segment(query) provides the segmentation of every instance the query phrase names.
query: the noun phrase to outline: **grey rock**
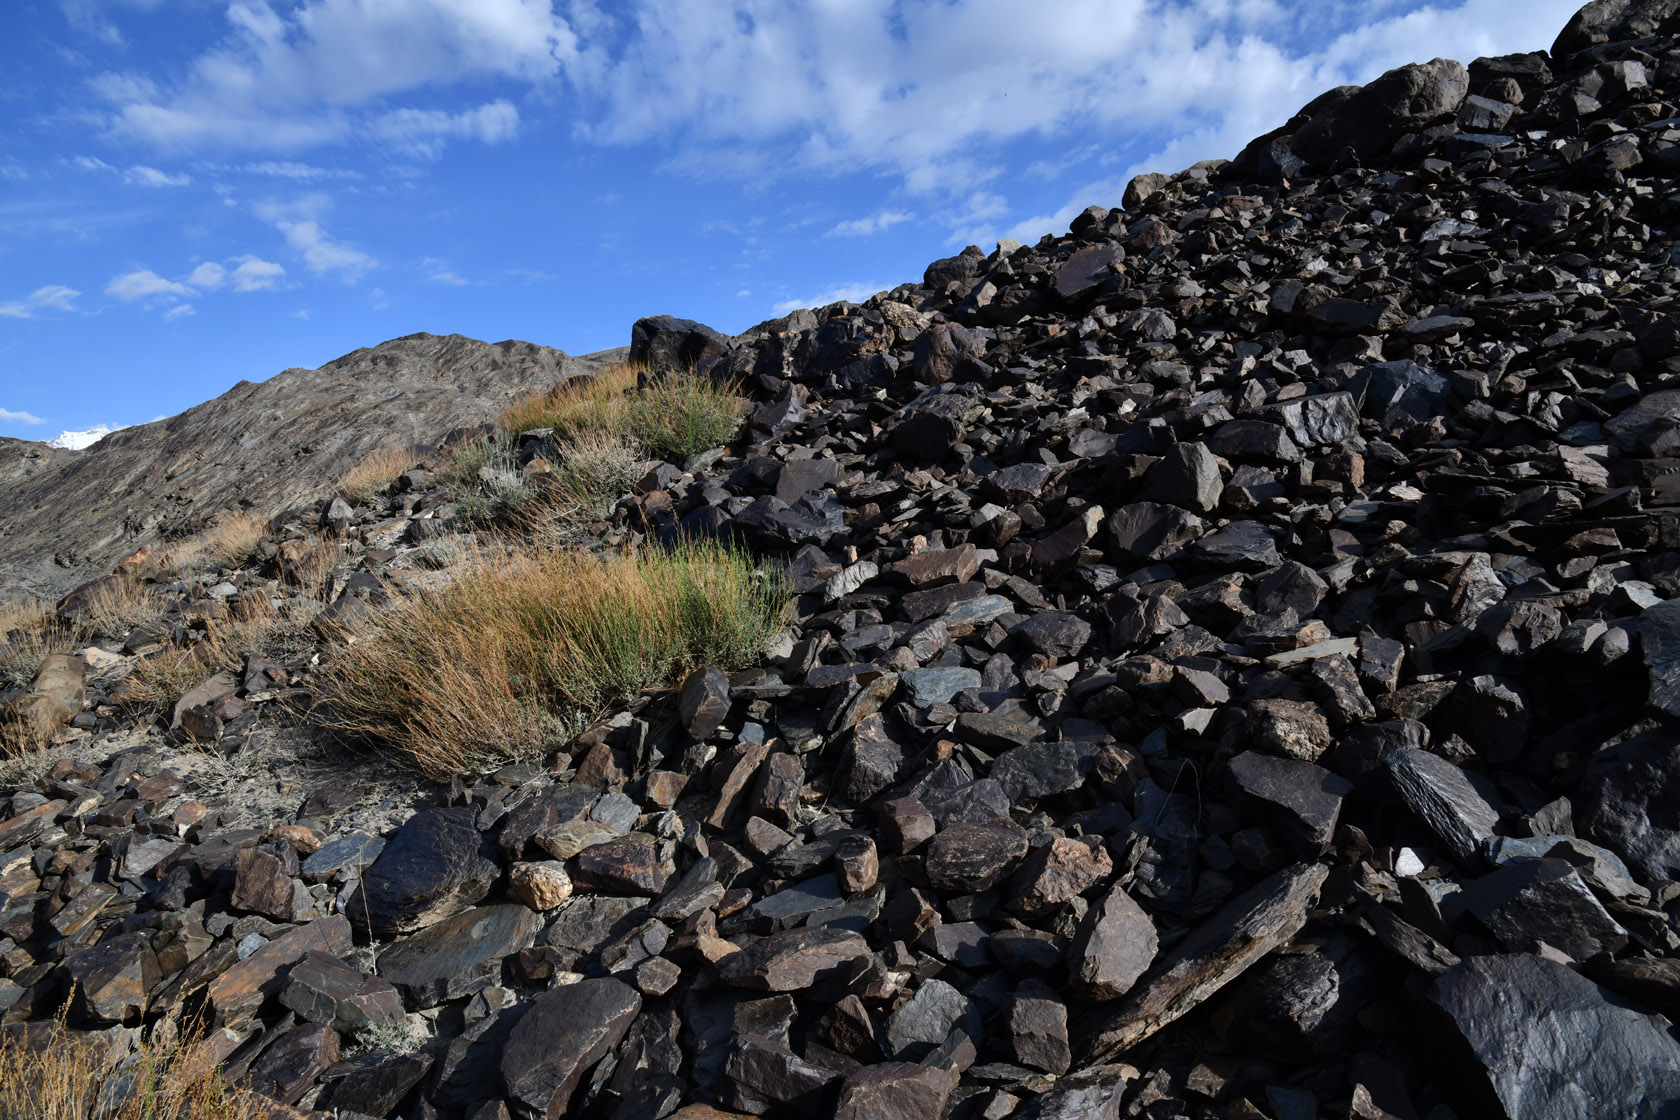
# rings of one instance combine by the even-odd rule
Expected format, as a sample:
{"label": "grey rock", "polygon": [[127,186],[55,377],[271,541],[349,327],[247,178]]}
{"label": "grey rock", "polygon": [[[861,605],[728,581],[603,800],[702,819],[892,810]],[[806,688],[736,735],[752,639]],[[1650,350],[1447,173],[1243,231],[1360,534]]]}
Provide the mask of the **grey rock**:
{"label": "grey rock", "polygon": [[1158,934],[1150,917],[1130,896],[1123,886],[1115,885],[1102,899],[1091,906],[1069,946],[1069,970],[1094,1001],[1115,1000],[1128,992],[1153,964],[1159,945]]}
{"label": "grey rock", "polygon": [[1537,942],[1543,942],[1581,962],[1619,949],[1627,943],[1627,931],[1613,919],[1568,862],[1548,858],[1510,863],[1467,885],[1462,893],[1464,904],[1506,947],[1515,950],[1532,950]]}
{"label": "grey rock", "polygon": [[1226,766],[1238,790],[1260,806],[1267,819],[1302,859],[1316,859],[1329,851],[1343,801],[1354,789],[1353,784],[1312,763],[1250,751],[1232,758]]}
{"label": "grey rock", "polygon": [[1026,831],[1013,821],[1005,818],[983,823],[959,823],[943,828],[928,844],[925,858],[928,881],[937,889],[956,891],[982,891],[996,885],[1012,874],[1027,853],[1028,843]]}
{"label": "grey rock", "polygon": [[1427,995],[1468,1053],[1479,1093],[1469,1095],[1468,1106],[1491,1106],[1486,1113],[1516,1120],[1639,1120],[1680,1116],[1680,1047],[1670,1035],[1663,1020],[1641,1012],[1562,965],[1533,955],[1470,957],[1435,980]]}
{"label": "grey rock", "polygon": [[1402,748],[1389,753],[1383,760],[1396,789],[1409,808],[1436,836],[1457,861],[1471,866],[1478,860],[1480,845],[1493,834],[1499,820],[1498,811],[1475,788],[1458,768],[1439,756],[1416,748]]}

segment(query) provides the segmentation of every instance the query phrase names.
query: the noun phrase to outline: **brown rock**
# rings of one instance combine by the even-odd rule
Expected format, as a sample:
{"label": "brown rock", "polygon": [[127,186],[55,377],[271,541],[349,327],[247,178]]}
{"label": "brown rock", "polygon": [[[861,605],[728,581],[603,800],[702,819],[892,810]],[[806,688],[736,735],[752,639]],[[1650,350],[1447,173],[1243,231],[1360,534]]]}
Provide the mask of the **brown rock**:
{"label": "brown rock", "polygon": [[834,1116],[836,1120],[925,1120],[942,1115],[956,1082],[955,1075],[943,1069],[902,1062],[888,1062],[865,1067],[849,1076],[843,1084]]}
{"label": "brown rock", "polygon": [[536,998],[503,1049],[499,1068],[509,1097],[545,1120],[555,1120],[568,1114],[571,1097],[584,1075],[621,1040],[643,1004],[635,989],[612,977],[580,981],[545,993]]}
{"label": "brown rock", "polygon": [[623,838],[592,846],[577,855],[576,879],[578,886],[618,894],[657,896],[664,890],[666,872],[660,861],[651,836],[635,833]]}
{"label": "brown rock", "polygon": [[336,957],[348,954],[353,948],[349,921],[341,915],[333,915],[294,929],[262,947],[249,957],[232,965],[209,984],[208,996],[219,1025],[234,1025],[244,1022],[257,1012],[268,997],[278,995],[284,986],[288,969],[314,949]]}

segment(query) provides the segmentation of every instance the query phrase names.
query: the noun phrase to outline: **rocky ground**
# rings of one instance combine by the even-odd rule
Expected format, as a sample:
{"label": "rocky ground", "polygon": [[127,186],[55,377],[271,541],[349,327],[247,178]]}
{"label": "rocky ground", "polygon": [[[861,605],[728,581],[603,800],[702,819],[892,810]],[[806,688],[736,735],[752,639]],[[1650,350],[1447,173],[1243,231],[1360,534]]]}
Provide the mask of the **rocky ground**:
{"label": "rocky ground", "polygon": [[795,1117],[1594,1118],[1680,1115],[1680,909],[1680,307],[1672,175],[1680,165],[1680,3],[1600,0],[1572,20],[1551,53],[1418,65],[1322,98],[1233,161],[1134,181],[1120,210],[1090,209],[1062,236],[934,261],[921,283],[765,324],[733,340],[676,319],[637,323],[634,356],[740,378],[755,406],[740,441],[688,464],[655,464],[600,531],[610,542],[717,536],[787,560],[798,592],[790,631],[760,666],[730,675],[705,666],[548,756],[432,787],[311,736],[308,707],[327,647],[222,676],[139,734],[121,709],[125,665],[248,597],[284,595],[287,546],[331,524],[339,542],[331,612],[361,611],[444,568],[458,522],[423,470],[364,507],[322,501],[275,520],[253,566],[176,584],[173,625],[104,642],[18,697],[73,719],[51,767],[0,805],[0,1005],[12,1025],[51,1017],[74,985],[71,1025],[119,1035],[176,1008],[206,1008],[230,1075],[296,1109],[404,1117]]}

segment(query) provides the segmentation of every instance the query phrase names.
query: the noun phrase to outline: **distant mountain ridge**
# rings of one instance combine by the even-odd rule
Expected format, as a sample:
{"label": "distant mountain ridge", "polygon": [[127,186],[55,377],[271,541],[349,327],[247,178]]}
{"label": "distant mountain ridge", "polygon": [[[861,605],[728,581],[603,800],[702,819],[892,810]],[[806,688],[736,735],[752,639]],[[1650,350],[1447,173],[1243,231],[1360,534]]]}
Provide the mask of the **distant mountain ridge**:
{"label": "distant mountain ridge", "polygon": [[317,496],[365,454],[389,447],[434,444],[454,428],[485,422],[527,389],[540,389],[623,356],[622,349],[579,358],[545,346],[511,340],[491,344],[457,335],[439,336],[421,333],[358,350],[315,369],[292,368],[258,384],[243,380],[222,395],[167,419],[117,430],[83,450],[63,450],[40,442],[0,439],[0,601],[33,594],[51,598],[108,571],[118,559],[140,547],[243,507],[265,513]]}

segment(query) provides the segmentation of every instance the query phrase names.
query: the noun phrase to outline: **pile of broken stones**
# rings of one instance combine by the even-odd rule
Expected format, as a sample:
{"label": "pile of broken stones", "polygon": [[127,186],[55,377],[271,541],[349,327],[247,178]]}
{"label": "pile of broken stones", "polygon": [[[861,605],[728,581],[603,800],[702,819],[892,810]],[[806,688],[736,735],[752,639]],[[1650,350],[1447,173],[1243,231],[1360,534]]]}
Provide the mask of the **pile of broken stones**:
{"label": "pile of broken stones", "polygon": [[[345,827],[353,789],[317,789],[280,820],[201,806],[178,775],[136,770],[135,756],[65,762],[0,804],[0,1005],[13,1031],[51,1017],[73,989],[72,1026],[116,1033],[182,1008],[204,1008],[229,1075],[298,1110],[423,1118],[768,1116],[1443,1120],[1668,1116],[1680,1109],[1680,884],[1680,206],[1669,189],[1680,155],[1680,4],[1601,0],[1578,13],[1549,53],[1418,65],[1322,97],[1234,161],[1133,181],[1121,210],[1088,209],[1063,236],[935,261],[920,284],[767,323],[735,339],[668,317],[636,324],[636,356],[738,377],[755,399],[748,437],[690,464],[658,464],[618,509],[617,531],[647,539],[717,537],[787,559],[798,595],[791,631],[761,666],[732,674],[710,666],[590,731],[553,760],[464,778],[382,834]],[[376,507],[337,510],[358,570],[333,610],[371,609],[450,525],[420,475]],[[225,683],[244,709],[209,729],[236,753],[243,718],[281,687],[308,691],[303,664]],[[411,1052],[353,1044],[419,1020],[430,1037]]]}

